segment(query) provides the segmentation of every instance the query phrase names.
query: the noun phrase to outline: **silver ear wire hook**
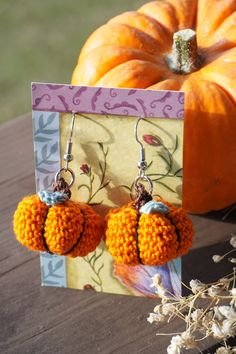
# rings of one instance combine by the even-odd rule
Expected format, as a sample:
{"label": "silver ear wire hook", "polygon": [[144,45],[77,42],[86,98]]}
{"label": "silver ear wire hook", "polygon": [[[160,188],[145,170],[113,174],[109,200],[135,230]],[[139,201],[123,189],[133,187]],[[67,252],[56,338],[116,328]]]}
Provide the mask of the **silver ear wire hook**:
{"label": "silver ear wire hook", "polygon": [[72,117],[71,126],[70,135],[67,143],[66,152],[64,155],[64,161],[66,162],[65,166],[66,172],[68,169],[68,164],[73,160],[72,149],[72,140],[74,127],[75,119],[75,112],[72,112]]}
{"label": "silver ear wire hook", "polygon": [[152,194],[153,188],[153,183],[149,176],[147,176],[145,172],[148,166],[145,156],[145,149],[143,144],[139,138],[138,137],[138,128],[139,122],[144,118],[140,117],[137,121],[135,125],[134,133],[136,141],[140,146],[140,161],[138,162],[139,174],[136,178],[134,184],[135,190],[137,187],[138,183],[142,180],[144,180],[148,182],[149,186],[149,193]]}
{"label": "silver ear wire hook", "polygon": [[134,131],[135,133],[135,138],[136,140],[140,145],[142,149],[144,148],[142,142],[139,140],[138,135],[138,126],[139,122],[144,118],[140,117],[139,117],[136,123]]}
{"label": "silver ear wire hook", "polygon": [[62,171],[63,172],[69,172],[71,175],[71,179],[69,183],[69,187],[71,187],[73,184],[75,180],[75,175],[73,171],[73,170],[68,167],[70,162],[73,160],[72,149],[73,142],[72,141],[73,134],[75,121],[75,113],[76,112],[72,111],[72,117],[70,133],[69,138],[67,142],[66,152],[63,157],[63,158],[65,162],[65,166],[60,169],[56,174],[55,177],[55,181],[57,181],[60,179]]}
{"label": "silver ear wire hook", "polygon": [[142,142],[139,140],[138,135],[138,128],[139,122],[144,118],[139,118],[136,123],[135,128],[135,137],[136,141],[140,144],[140,161],[138,163],[138,167],[140,170],[140,177],[144,175],[147,167],[147,163],[145,157],[145,150]]}

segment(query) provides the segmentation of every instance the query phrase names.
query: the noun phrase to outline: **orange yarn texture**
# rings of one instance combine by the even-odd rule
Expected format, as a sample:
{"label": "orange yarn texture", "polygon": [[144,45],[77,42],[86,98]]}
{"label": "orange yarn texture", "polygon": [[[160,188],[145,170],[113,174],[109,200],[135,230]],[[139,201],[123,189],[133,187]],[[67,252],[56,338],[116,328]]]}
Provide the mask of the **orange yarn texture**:
{"label": "orange yarn texture", "polygon": [[120,208],[110,211],[106,219],[106,224],[105,241],[109,251],[117,263],[122,263],[133,266],[141,263],[147,265],[161,265],[177,257],[186,253],[191,246],[194,232],[192,223],[182,208],[178,208],[166,202],[165,203],[169,208],[169,214],[163,214],[159,213],[153,214],[141,214],[133,207],[131,203]]}
{"label": "orange yarn texture", "polygon": [[84,256],[93,251],[99,244],[102,236],[103,226],[101,217],[88,205],[70,200],[64,203],[49,207],[44,203],[40,199],[37,195],[32,195],[25,198],[19,203],[14,215],[14,231],[19,242],[31,250],[40,251],[47,251],[61,255],[65,255],[71,257]]}

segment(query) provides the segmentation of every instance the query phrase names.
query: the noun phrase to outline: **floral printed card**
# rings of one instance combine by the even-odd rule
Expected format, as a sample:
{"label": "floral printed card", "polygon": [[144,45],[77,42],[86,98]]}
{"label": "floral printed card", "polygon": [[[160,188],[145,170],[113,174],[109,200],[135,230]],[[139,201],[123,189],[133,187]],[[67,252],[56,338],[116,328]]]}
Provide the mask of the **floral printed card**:
{"label": "floral printed card", "polygon": [[[137,176],[140,146],[135,139],[134,128],[138,118],[142,117],[138,127],[138,137],[145,149],[148,166],[146,173],[152,179],[154,187],[153,193],[177,205],[181,205],[182,183],[182,175],[184,96],[183,92],[104,88],[35,83],[32,83],[32,98],[36,187],[37,191],[50,188],[56,173],[63,164],[63,159],[70,130],[72,112],[76,112],[75,125],[73,136],[73,161],[69,164],[77,177],[72,189],[72,199],[88,203],[103,217],[110,208],[118,207],[129,202],[132,184]],[[41,263],[42,285],[83,289],[93,289],[97,291],[128,295],[155,296],[151,278],[156,272],[161,274],[165,285],[172,293],[181,294],[181,258],[177,259],[162,266],[146,266],[142,265],[131,267],[114,263],[103,242],[97,249],[85,257],[69,258],[41,252]]]}

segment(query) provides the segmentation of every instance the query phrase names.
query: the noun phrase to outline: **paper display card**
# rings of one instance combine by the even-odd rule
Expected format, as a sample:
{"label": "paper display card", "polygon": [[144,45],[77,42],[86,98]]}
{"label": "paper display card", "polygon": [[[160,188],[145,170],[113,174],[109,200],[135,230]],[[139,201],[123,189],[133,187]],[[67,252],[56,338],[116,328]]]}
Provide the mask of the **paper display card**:
{"label": "paper display card", "polygon": [[[181,205],[182,182],[183,131],[184,113],[184,93],[173,91],[158,91],[135,89],[121,89],[75,86],[56,84],[32,83],[32,99],[36,187],[37,191],[50,188],[56,173],[64,163],[63,159],[70,130],[72,111],[76,112],[75,125],[73,136],[73,161],[69,164],[76,176],[75,182],[72,188],[72,199],[90,204],[100,215],[105,216],[109,209],[123,205],[130,202],[130,189],[138,173],[139,145],[135,140],[134,129],[137,118],[142,117],[138,127],[138,136],[145,148],[148,165],[147,174],[153,181],[154,189],[153,196],[157,195],[174,204]],[[103,292],[154,297],[155,293],[151,285],[151,277],[156,273],[161,273],[165,287],[175,294],[181,294],[181,258],[174,260],[162,266],[149,266],[139,265],[133,267],[115,263],[102,241],[97,249],[85,257],[71,258],[44,253],[40,253],[42,285],[83,289],[92,289]]]}

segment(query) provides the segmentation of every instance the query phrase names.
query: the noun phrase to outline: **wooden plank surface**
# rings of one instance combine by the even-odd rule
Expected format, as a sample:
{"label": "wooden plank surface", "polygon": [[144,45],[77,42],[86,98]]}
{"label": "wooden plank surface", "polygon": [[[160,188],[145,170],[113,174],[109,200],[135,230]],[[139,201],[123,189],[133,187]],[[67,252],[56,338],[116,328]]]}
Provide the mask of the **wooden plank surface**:
{"label": "wooden plank surface", "polygon": [[[41,287],[40,282],[39,257],[37,253],[31,252],[19,245],[15,240],[12,229],[12,216],[18,201],[24,196],[35,192],[31,116],[29,114],[0,126],[0,159],[1,163],[0,184],[0,281],[1,288],[0,295],[0,353],[23,354],[45,353],[88,354],[100,353],[105,354],[129,354],[138,353],[147,354],[166,353],[166,348],[169,342],[169,337],[156,337],[155,333],[159,331],[166,332],[172,331],[177,332],[179,328],[179,321],[173,321],[170,325],[152,326],[146,320],[148,313],[152,311],[158,300],[143,298],[93,293],[93,291],[81,291],[57,288]],[[236,212],[232,213],[228,221],[222,222],[222,211],[202,216],[192,216],[196,231],[196,235],[192,251],[183,260],[185,281],[200,277],[204,280],[210,279],[222,274],[227,271],[227,262],[215,266],[210,259],[213,254],[223,252],[228,246],[227,241],[231,232],[236,232]]]}

